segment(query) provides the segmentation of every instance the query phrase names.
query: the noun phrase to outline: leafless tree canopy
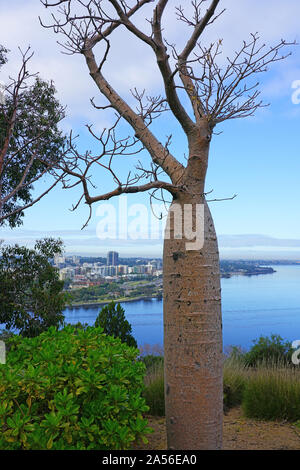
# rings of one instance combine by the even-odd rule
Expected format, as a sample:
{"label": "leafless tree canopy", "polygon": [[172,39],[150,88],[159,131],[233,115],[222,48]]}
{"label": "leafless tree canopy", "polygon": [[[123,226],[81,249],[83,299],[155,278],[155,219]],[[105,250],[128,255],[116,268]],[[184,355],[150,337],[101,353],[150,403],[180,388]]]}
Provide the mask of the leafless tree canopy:
{"label": "leafless tree canopy", "polygon": [[[202,42],[202,33],[224,13],[221,0],[193,0],[188,4],[190,16],[183,7],[176,7],[175,12],[179,23],[186,23],[190,28],[190,35],[181,51],[164,36],[164,15],[170,2],[166,0],[144,0],[136,1],[114,0],[41,0],[45,7],[50,8],[52,21],[40,20],[44,27],[51,28],[65,38],[60,43],[66,54],[83,54],[90,74],[102,95],[108,99],[108,105],[98,109],[113,108],[117,114],[116,123],[112,128],[96,137],[102,149],[97,156],[77,154],[74,147],[72,159],[64,167],[65,172],[76,178],[76,183],[65,183],[66,187],[71,184],[82,184],[83,190],[82,198],[91,207],[92,203],[124,193],[166,189],[174,195],[186,190],[188,178],[195,177],[195,160],[199,160],[203,169],[197,176],[196,182],[204,179],[207,166],[207,149],[216,125],[226,120],[252,116],[258,108],[265,106],[260,97],[258,77],[269,65],[286,57],[281,52],[284,47],[291,44],[282,39],[272,47],[262,44],[258,33],[252,33],[230,57],[224,58],[222,54],[222,39],[207,45]],[[111,86],[109,77],[105,77],[105,64],[112,47],[110,38],[118,27],[127,28],[128,34],[133,35],[152,49],[164,86],[161,96],[152,97],[134,88],[132,92],[137,102],[137,109],[133,109]],[[150,130],[153,121],[167,111],[173,114],[187,136],[189,151],[186,168],[170,152],[171,135],[165,144],[160,143]],[[137,167],[134,175],[129,174],[126,181],[121,181],[113,169],[112,161],[115,156],[128,155],[147,149],[152,159],[152,168],[146,169],[142,164]],[[117,187],[109,193],[91,196],[90,189],[91,166],[97,164],[110,171]],[[145,24],[150,27],[150,34],[144,33],[147,28],[139,29],[134,20],[137,12],[151,2],[154,6],[152,18],[145,18]],[[133,129],[133,137],[120,141],[116,136],[116,126],[120,119],[125,119]],[[104,45],[102,57],[96,58],[96,48],[100,43]],[[183,90],[191,106],[186,106],[181,94]],[[105,155],[111,156],[107,165],[101,163]],[[160,179],[160,173],[165,173],[171,182]],[[144,183],[137,184],[142,178]]]}

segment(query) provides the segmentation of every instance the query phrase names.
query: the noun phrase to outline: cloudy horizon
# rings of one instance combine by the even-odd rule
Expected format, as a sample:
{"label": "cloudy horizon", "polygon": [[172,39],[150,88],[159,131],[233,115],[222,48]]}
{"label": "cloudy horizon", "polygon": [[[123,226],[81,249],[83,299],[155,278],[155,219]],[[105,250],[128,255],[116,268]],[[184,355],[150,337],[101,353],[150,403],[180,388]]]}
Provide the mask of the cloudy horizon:
{"label": "cloudy horizon", "polygon": [[[138,239],[99,239],[95,231],[91,229],[87,229],[83,231],[69,230],[52,230],[48,231],[30,230],[26,230],[19,228],[14,230],[8,229],[1,229],[0,238],[6,244],[17,244],[32,247],[37,239],[48,237],[61,238],[64,242],[66,255],[97,256],[106,256],[107,252],[111,250],[119,251],[121,257],[162,257],[163,245],[163,240],[161,235],[157,235],[157,239],[154,240],[142,238]],[[260,234],[219,234],[218,239],[221,259],[257,259],[300,260],[300,239],[283,239]]]}

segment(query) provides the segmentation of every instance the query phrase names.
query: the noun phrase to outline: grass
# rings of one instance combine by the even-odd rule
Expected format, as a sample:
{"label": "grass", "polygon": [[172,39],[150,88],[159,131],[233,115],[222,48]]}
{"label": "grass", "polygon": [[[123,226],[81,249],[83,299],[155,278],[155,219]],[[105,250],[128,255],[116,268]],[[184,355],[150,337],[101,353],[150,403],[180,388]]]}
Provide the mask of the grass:
{"label": "grass", "polygon": [[143,395],[146,400],[147,405],[150,407],[149,414],[153,416],[165,416],[164,386],[164,374],[163,357],[159,356],[145,356],[143,359],[145,363],[147,368],[147,372],[145,378],[145,384],[146,386]]}
{"label": "grass", "polygon": [[248,417],[266,420],[279,420],[296,421],[300,420],[300,374],[298,369],[285,367],[279,364],[266,367],[262,365],[250,374],[244,391],[242,405],[245,416]]}
{"label": "grass", "polygon": [[[284,420],[292,422],[300,421],[300,369],[293,367],[289,367],[279,362],[267,365],[263,363],[258,364],[256,368],[246,367],[240,359],[228,357],[224,363],[224,409],[227,410],[237,405],[241,405],[245,416],[249,418],[254,418],[262,420]],[[163,358],[159,361],[155,360],[148,363],[145,361],[147,368],[147,373],[145,379],[146,388],[144,396],[150,409],[149,413],[154,416],[164,416],[164,387]]]}
{"label": "grass", "polygon": [[224,361],[223,374],[223,386],[224,406],[224,410],[226,410],[241,404],[243,399],[243,396],[249,375],[248,371],[240,360],[233,358],[229,357]]}

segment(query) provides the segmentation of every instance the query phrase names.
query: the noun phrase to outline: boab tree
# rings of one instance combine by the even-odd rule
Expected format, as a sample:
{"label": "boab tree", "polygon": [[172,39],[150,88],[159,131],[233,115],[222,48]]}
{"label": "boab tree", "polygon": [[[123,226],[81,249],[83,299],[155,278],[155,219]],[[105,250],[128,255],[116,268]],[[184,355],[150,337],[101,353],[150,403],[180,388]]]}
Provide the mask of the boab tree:
{"label": "boab tree", "polygon": [[[218,245],[212,217],[205,196],[205,181],[211,139],[216,125],[226,120],[250,116],[264,104],[259,99],[258,83],[250,78],[265,71],[268,65],[281,59],[280,51],[287,43],[283,40],[269,49],[261,45],[257,34],[252,34],[230,58],[222,58],[222,40],[206,46],[202,41],[202,34],[223,12],[217,8],[221,0],[194,0],[188,5],[193,11],[189,17],[181,7],[176,8],[177,18],[190,26],[191,33],[181,51],[164,37],[163,19],[170,2],[166,0],[156,0],[153,14],[141,30],[134,21],[135,14],[152,0],[129,1],[119,0],[62,0],[58,1],[42,0],[46,7],[59,7],[52,15],[53,22],[47,26],[64,35],[63,45],[68,54],[78,53],[83,55],[89,74],[109,104],[98,109],[113,108],[117,113],[117,121],[126,120],[133,130],[133,137],[117,140],[115,126],[97,136],[90,125],[89,129],[98,141],[101,149],[97,155],[80,155],[75,148],[64,171],[76,178],[76,182],[65,182],[65,187],[82,183],[83,190],[81,199],[91,208],[93,204],[122,194],[146,191],[165,190],[171,194],[172,202],[169,213],[168,234],[164,243],[164,335],[166,411],[168,446],[172,449],[220,449],[222,444],[223,391],[222,386],[222,336],[221,303]],[[136,110],[112,88],[110,77],[105,72],[106,61],[114,46],[110,40],[117,28],[122,28],[152,49],[164,87],[163,96],[149,97],[133,89],[138,105]],[[171,112],[185,133],[188,147],[187,164],[180,163],[170,152],[170,139],[163,145],[150,129],[153,120],[164,112]],[[122,181],[113,162],[114,157],[132,154],[145,149],[152,158],[151,169],[139,164],[135,174]],[[108,169],[117,185],[111,192],[93,195],[91,181],[93,164]],[[203,245],[198,247],[190,243],[190,232],[196,233],[198,207],[204,208]],[[185,208],[192,208],[192,228],[178,237],[178,228],[182,228],[185,217]],[[182,220],[178,226],[178,213]]]}
{"label": "boab tree", "polygon": [[[5,85],[2,81],[0,92],[0,226],[7,224],[12,227],[22,224],[25,209],[35,204],[55,186],[63,175],[54,170],[55,164],[62,159],[66,150],[64,136],[59,128],[59,124],[64,116],[64,109],[55,97],[56,90],[53,83],[43,80],[36,74],[30,72],[28,66],[33,54],[29,47],[24,53],[20,49],[21,57],[21,64],[16,77],[10,77]],[[38,181],[51,173],[55,178],[49,179],[49,186],[33,194],[33,190]],[[7,50],[0,45],[0,68],[7,62]]]}

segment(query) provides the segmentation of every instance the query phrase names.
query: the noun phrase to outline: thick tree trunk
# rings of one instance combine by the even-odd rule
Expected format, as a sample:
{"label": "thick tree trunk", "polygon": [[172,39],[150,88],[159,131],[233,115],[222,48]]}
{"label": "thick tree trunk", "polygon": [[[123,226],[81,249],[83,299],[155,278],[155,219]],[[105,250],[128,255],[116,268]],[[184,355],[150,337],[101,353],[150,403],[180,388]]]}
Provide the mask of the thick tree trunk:
{"label": "thick tree trunk", "polygon": [[220,449],[222,444],[223,396],[222,365],[222,337],[221,298],[218,245],[213,222],[208,206],[201,195],[186,195],[182,198],[174,201],[171,207],[178,203],[182,206],[186,204],[204,204],[204,247],[197,250],[186,250],[186,244],[190,240],[174,238],[173,224],[171,223],[170,236],[165,238],[164,247],[164,337],[166,414],[168,449]]}

